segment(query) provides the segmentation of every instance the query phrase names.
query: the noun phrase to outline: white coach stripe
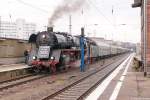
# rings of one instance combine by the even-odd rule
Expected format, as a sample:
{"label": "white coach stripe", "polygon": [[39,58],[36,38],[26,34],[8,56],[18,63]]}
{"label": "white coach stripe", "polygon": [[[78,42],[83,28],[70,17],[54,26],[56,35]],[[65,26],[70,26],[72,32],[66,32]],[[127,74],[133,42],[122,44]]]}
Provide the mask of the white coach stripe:
{"label": "white coach stripe", "polygon": [[130,60],[127,65],[123,73],[116,86],[110,98],[108,99],[111,100],[116,100],[120,90],[123,82],[125,78],[126,74],[127,76],[127,71],[129,67],[133,57],[133,54],[131,58],[130,59]]}
{"label": "white coach stripe", "polygon": [[87,97],[85,100],[97,100],[102,94],[111,81],[119,72],[124,66],[128,60],[131,56],[131,54],[121,65],[108,76],[96,89],[88,96]]}

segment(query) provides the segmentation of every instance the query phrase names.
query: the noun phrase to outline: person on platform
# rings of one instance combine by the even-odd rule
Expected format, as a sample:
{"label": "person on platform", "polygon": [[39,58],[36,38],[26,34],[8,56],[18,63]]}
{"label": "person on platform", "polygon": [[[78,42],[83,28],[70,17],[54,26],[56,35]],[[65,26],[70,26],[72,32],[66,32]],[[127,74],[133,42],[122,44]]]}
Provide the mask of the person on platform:
{"label": "person on platform", "polygon": [[29,52],[30,51],[26,50],[24,51],[25,61],[26,65],[27,64],[29,56]]}

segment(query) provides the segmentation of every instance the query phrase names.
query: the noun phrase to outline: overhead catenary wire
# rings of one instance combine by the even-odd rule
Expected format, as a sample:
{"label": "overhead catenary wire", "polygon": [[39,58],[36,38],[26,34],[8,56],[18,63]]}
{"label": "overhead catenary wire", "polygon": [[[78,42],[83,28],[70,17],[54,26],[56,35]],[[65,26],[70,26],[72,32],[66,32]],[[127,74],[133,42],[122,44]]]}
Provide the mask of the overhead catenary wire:
{"label": "overhead catenary wire", "polygon": [[110,21],[109,18],[106,17],[101,11],[91,0],[87,0],[88,4],[94,7],[97,11],[99,15],[104,17],[107,22],[109,22],[110,25],[114,26],[113,22]]}
{"label": "overhead catenary wire", "polygon": [[39,10],[45,13],[50,13],[48,11],[38,7],[29,3],[25,2],[22,0],[15,0],[18,2],[22,4],[30,7],[34,9]]}
{"label": "overhead catenary wire", "polygon": [[[38,7],[29,3],[25,2],[22,0],[15,0],[22,4],[30,7],[34,9],[40,10],[41,11],[45,13],[48,13],[48,11]],[[113,23],[103,14],[100,10],[91,0],[87,0],[89,4],[90,5],[94,7],[98,12],[98,14],[102,16],[113,26]]]}

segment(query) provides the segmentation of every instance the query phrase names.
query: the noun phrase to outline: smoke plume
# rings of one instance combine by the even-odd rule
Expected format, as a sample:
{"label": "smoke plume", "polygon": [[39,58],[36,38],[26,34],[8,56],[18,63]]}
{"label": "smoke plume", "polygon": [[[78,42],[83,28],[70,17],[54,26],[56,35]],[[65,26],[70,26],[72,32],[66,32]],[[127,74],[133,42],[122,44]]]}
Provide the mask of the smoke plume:
{"label": "smoke plume", "polygon": [[85,3],[86,0],[62,0],[64,1],[60,4],[62,5],[57,6],[52,15],[49,19],[49,23],[48,21],[49,26],[53,26],[55,21],[57,20],[66,14],[67,14],[78,11]]}

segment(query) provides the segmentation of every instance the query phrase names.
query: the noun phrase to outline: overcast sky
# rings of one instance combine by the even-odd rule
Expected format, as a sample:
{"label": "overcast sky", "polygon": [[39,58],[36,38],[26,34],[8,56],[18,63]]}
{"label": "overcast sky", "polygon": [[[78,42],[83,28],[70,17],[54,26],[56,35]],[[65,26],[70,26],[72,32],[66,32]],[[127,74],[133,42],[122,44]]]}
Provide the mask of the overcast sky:
{"label": "overcast sky", "polygon": [[[86,35],[99,37],[103,37],[109,39],[117,40],[122,41],[127,41],[137,43],[135,42],[140,42],[140,8],[132,8],[131,5],[132,4],[134,0],[86,0],[86,1],[82,8],[77,11],[78,12],[73,12],[71,13],[72,17],[72,30],[73,34],[80,34],[80,28],[85,25]],[[27,22],[31,22],[37,24],[37,31],[41,31],[47,29],[43,26],[47,26],[48,22],[48,20],[58,5],[61,5],[62,0],[0,0],[0,12],[1,20],[10,21],[14,21],[18,18],[22,18],[26,20]],[[64,31],[68,32],[69,28],[69,14],[63,16],[53,24],[55,25],[54,29],[56,31]],[[113,8],[113,12],[112,14],[112,10]],[[83,9],[83,13],[82,15],[82,11]]]}

